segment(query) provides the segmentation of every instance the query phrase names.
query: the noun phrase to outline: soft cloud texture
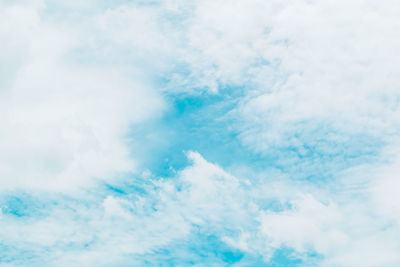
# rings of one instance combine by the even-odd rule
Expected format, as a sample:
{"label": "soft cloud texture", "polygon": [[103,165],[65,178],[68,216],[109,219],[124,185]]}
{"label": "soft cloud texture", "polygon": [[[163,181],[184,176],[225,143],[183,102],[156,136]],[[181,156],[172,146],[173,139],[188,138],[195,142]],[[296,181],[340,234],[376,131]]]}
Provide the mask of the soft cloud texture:
{"label": "soft cloud texture", "polygon": [[[1,154],[4,164],[1,170],[2,188],[26,187],[55,188],[66,189],[71,185],[86,185],[92,177],[102,178],[109,177],[118,172],[126,172],[135,170],[135,162],[129,157],[129,151],[124,144],[123,137],[132,123],[136,123],[156,114],[163,108],[162,99],[137,71],[131,72],[131,77],[122,74],[114,67],[90,65],[84,66],[70,60],[72,51],[79,46],[78,36],[74,27],[52,25],[40,18],[41,8],[16,4],[5,7],[2,11],[7,15],[1,18],[8,23],[2,23],[5,32],[3,35],[10,34],[11,38],[4,37],[6,50],[2,49],[4,56],[18,58],[9,60],[18,63],[4,74],[7,87],[2,91],[1,146]],[[7,81],[10,76],[12,80]]]}
{"label": "soft cloud texture", "polygon": [[398,15],[400,7],[395,1],[275,1],[243,0],[185,1],[176,0],[154,1],[45,1],[5,1],[0,4],[0,222],[1,266],[129,266],[396,266],[400,264],[399,248],[400,226],[398,190],[399,180],[399,73],[400,54],[396,51],[400,44]]}

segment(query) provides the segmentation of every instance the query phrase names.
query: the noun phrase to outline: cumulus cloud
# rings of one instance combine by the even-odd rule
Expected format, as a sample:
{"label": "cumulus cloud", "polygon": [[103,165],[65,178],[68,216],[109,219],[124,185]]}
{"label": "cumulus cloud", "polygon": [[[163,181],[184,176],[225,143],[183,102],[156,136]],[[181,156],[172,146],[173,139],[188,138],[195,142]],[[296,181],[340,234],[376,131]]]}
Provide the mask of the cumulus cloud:
{"label": "cumulus cloud", "polygon": [[129,155],[129,151],[124,144],[124,135],[130,126],[158,113],[163,107],[162,99],[134,68],[129,77],[122,75],[115,67],[97,66],[82,66],[71,58],[73,53],[80,45],[79,32],[76,26],[56,26],[49,23],[40,14],[45,11],[41,7],[18,4],[3,7],[2,37],[4,40],[1,55],[12,61],[9,68],[4,68],[8,73],[2,73],[5,88],[2,90],[1,143],[1,158],[4,163],[1,168],[2,188],[27,187],[53,188],[58,187],[63,190],[72,185],[85,185],[93,177],[102,178],[109,177],[118,172],[126,172],[135,170],[135,163]]}

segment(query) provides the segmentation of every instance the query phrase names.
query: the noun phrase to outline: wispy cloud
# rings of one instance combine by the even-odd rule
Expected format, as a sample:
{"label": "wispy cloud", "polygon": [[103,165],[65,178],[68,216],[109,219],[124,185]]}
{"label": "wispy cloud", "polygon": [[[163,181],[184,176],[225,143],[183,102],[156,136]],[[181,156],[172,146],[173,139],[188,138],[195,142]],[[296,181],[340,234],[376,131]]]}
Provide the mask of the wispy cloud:
{"label": "wispy cloud", "polygon": [[398,12],[400,7],[395,1],[282,1],[237,0],[191,1],[172,0],[158,1],[69,1],[24,0],[1,2],[0,11],[0,264],[6,266],[189,266],[395,266],[399,264],[400,208],[398,204],[399,94]]}

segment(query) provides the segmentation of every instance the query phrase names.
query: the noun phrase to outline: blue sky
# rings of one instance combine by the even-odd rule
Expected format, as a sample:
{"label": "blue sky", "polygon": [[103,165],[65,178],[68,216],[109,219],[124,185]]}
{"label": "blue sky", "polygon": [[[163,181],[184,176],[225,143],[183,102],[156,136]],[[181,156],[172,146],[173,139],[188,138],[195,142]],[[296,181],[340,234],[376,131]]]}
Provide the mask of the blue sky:
{"label": "blue sky", "polygon": [[399,19],[400,5],[394,1],[299,1],[223,0],[103,1],[19,0],[0,2],[0,266],[372,266],[398,266],[400,262],[400,179],[400,88]]}

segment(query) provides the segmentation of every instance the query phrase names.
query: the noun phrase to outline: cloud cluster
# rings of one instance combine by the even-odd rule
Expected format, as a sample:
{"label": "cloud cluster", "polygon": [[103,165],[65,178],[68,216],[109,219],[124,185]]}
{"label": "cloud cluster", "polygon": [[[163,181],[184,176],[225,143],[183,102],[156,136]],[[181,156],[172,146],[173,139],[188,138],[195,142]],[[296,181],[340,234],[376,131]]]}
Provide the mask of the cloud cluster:
{"label": "cloud cluster", "polygon": [[[3,259],[15,256],[20,265],[25,264],[21,253],[28,255],[35,264],[66,266],[81,264],[107,266],[111,264],[141,264],[166,262],[160,256],[166,252],[172,262],[188,264],[195,257],[187,251],[182,255],[178,248],[180,242],[190,243],[202,236],[214,236],[228,247],[228,251],[239,251],[248,255],[239,262],[246,264],[254,263],[251,257],[261,256],[265,262],[270,262],[276,251],[285,248],[293,249],[292,257],[312,260],[312,253],[317,253],[325,258],[318,264],[325,266],[343,265],[388,266],[399,263],[397,238],[400,232],[398,223],[394,225],[385,217],[375,217],[377,209],[372,206],[365,207],[365,199],[340,195],[335,197],[317,187],[294,186],[277,181],[271,181],[267,184],[258,184],[232,176],[217,165],[208,162],[197,153],[189,152],[188,157],[194,163],[178,173],[174,179],[155,180],[148,177],[145,183],[139,179],[136,187],[126,188],[123,194],[102,193],[100,198],[57,199],[56,203],[42,207],[28,198],[19,195],[20,202],[28,206],[23,214],[9,199],[7,211],[3,206],[2,231],[1,238],[6,241]],[[272,199],[280,199],[277,205],[266,210],[261,206]],[[212,248],[216,244],[196,240]],[[290,194],[282,195],[279,190],[289,190]],[[11,214],[18,209],[20,214]],[[28,210],[35,210],[30,215]]]}
{"label": "cloud cluster", "polygon": [[[106,266],[113,263],[139,261],[143,263],[147,260],[152,261],[150,256],[156,254],[158,249],[166,249],[180,240],[186,240],[200,228],[205,234],[213,235],[227,234],[227,230],[239,230],[238,227],[249,220],[248,212],[255,212],[254,207],[249,210],[245,207],[251,203],[246,203],[245,198],[237,198],[238,194],[244,193],[238,180],[225,172],[221,168],[206,161],[198,153],[190,152],[188,157],[193,161],[193,165],[181,171],[175,180],[154,180],[139,184],[141,190],[129,189],[128,195],[107,195],[102,199],[57,199],[58,204],[45,206],[46,214],[12,214],[15,209],[12,202],[8,201],[9,208],[2,211],[5,215],[1,221],[2,229],[1,238],[7,242],[4,259],[15,254],[17,263],[24,264],[23,260],[17,260],[24,253],[29,255],[36,264],[67,266],[81,264]],[[20,201],[27,205],[29,210],[36,209],[40,211],[42,207],[36,207],[29,199],[19,195]],[[29,220],[20,220],[16,216],[28,216]],[[220,194],[228,188],[230,193]],[[42,251],[47,251],[45,256]]]}
{"label": "cloud cluster", "polygon": [[[21,1],[3,1],[0,6],[0,230],[1,264],[28,266],[83,266],[170,265],[247,265],[274,264],[279,253],[288,253],[279,265],[290,264],[292,260],[307,266],[316,263],[320,266],[395,266],[399,264],[400,210],[398,195],[400,106],[399,44],[399,5],[392,1],[298,1],[224,0],[186,1],[176,0],[154,1],[118,1],[112,4],[101,0],[79,2],[25,0]],[[198,152],[188,152],[187,157],[192,163],[178,171],[168,178],[152,171],[151,166],[140,166],[142,154],[134,149],[140,144],[142,150],[152,146],[145,136],[137,136],[138,140],[128,140],[132,128],[165,122],[165,114],[176,108],[174,100],[187,98],[191,101],[199,96],[217,96],[232,103],[227,115],[215,109],[215,114],[196,113],[192,120],[182,121],[179,130],[188,131],[197,128],[211,128],[204,132],[225,136],[220,145],[230,152],[232,141],[236,141],[239,158],[240,166],[224,166],[209,162]],[[160,127],[159,136],[167,136],[172,129]],[[206,144],[210,136],[200,136]]]}

